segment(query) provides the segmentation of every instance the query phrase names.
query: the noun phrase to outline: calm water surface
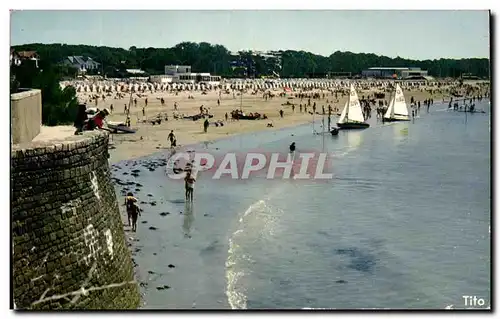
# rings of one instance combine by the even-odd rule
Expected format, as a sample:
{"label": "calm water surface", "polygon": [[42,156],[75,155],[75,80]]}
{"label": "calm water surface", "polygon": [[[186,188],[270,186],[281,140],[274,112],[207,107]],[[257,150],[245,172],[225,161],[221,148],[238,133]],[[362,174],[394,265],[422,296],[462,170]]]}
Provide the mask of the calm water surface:
{"label": "calm water surface", "polygon": [[[285,151],[293,140],[301,148],[324,150],[334,154],[330,169],[335,178],[326,182],[252,179],[245,181],[212,180],[205,172],[198,177],[193,207],[185,206],[182,183],[166,179],[164,166],[151,171],[141,166],[165,158],[163,154],[115,165],[113,175],[123,181],[133,181],[143,185],[137,195],[144,202],[155,201],[157,205],[143,204],[144,212],[136,234],[127,233],[128,237],[134,238],[133,247],[146,308],[166,309],[265,308],[421,308],[442,309],[448,306],[463,307],[463,295],[475,295],[490,302],[490,126],[489,103],[484,101],[475,106],[489,113],[468,115],[466,124],[464,113],[447,112],[445,105],[435,104],[428,115],[424,112],[413,122],[382,124],[370,119],[372,127],[366,130],[341,132],[337,137],[312,135],[312,124],[282,130],[245,135],[193,147],[198,150],[208,149],[212,152],[243,151],[257,148],[266,151]],[[134,168],[140,170],[138,178],[129,175]],[[119,197],[124,186],[116,185]],[[167,284],[169,289],[157,290]]]}

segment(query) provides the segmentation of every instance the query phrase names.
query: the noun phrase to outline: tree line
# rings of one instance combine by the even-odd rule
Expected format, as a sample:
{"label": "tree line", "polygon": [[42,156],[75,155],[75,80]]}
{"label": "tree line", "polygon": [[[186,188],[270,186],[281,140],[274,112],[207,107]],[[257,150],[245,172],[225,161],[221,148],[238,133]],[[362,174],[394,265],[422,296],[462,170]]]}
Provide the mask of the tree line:
{"label": "tree line", "polygon": [[150,74],[164,74],[164,65],[192,65],[192,72],[207,72],[224,77],[257,77],[277,74],[284,78],[308,77],[312,74],[326,74],[330,72],[349,72],[353,74],[360,74],[362,70],[372,67],[419,67],[424,70],[428,70],[429,75],[437,77],[459,77],[465,73],[484,78],[490,78],[490,61],[486,58],[418,60],[405,59],[400,57],[392,58],[369,53],[357,53],[337,51],[327,57],[308,52],[291,50],[279,51],[281,59],[270,59],[248,51],[242,52],[235,56],[225,47],[218,44],[183,42],[169,48],[138,48],[133,46],[128,49],[101,46],[33,43],[13,47],[17,51],[30,50],[37,51],[41,58],[52,64],[56,64],[62,61],[66,56],[88,56],[101,64],[100,69],[96,71],[109,77],[123,76],[126,69],[140,68]]}

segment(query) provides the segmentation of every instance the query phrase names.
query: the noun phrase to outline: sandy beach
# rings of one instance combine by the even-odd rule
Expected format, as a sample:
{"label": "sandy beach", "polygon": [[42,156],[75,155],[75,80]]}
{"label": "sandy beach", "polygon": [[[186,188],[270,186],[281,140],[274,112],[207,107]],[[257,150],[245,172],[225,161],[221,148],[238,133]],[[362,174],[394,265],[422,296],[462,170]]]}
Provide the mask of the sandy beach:
{"label": "sandy beach", "polygon": [[[120,161],[142,157],[170,147],[167,137],[172,129],[176,137],[178,146],[214,140],[237,134],[267,130],[274,130],[297,125],[313,121],[312,107],[308,107],[308,113],[299,111],[299,104],[307,104],[307,99],[301,99],[293,96],[296,92],[289,92],[284,98],[277,95],[284,90],[275,89],[276,98],[265,100],[260,91],[253,95],[249,91],[241,97],[238,92],[219,95],[219,91],[208,91],[207,93],[183,91],[177,94],[168,92],[147,92],[139,95],[132,93],[133,99],[137,99],[137,105],[132,104],[130,112],[131,127],[138,130],[135,134],[126,134],[120,133],[111,135],[110,162],[115,163]],[[87,101],[89,107],[109,108],[113,105],[113,112],[108,118],[110,122],[127,120],[123,106],[128,105],[130,98],[130,93],[125,93],[123,98],[116,99],[108,95],[104,101],[101,97],[97,103],[88,100],[92,93],[78,93],[78,97],[82,102]],[[448,98],[445,88],[428,87],[423,85],[412,89],[403,89],[409,106],[411,96],[418,102],[430,98],[437,102]],[[172,115],[174,111],[174,103],[177,103],[178,113],[188,116],[198,114],[201,106],[208,109],[209,113],[214,115],[210,123],[220,120],[224,121],[224,127],[210,125],[207,133],[203,133],[203,120],[174,119]],[[311,99],[311,105],[316,101],[316,112],[321,114],[323,105],[327,111],[329,104],[334,109],[341,111],[348,97],[339,95],[336,101],[334,94],[325,90],[325,98]],[[245,113],[256,112],[267,115],[268,119],[262,120],[231,120],[230,111],[241,108]],[[154,118],[161,113],[164,119],[166,113],[169,121],[163,121],[159,124],[152,125],[148,120]],[[359,97],[371,95],[382,90],[376,88],[367,90],[357,90]],[[294,112],[291,105],[282,105],[288,102],[295,104]],[[279,112],[282,108],[284,112],[284,118],[280,117]],[[162,106],[160,101],[162,97],[166,103]],[[321,119],[321,115],[315,115],[315,120]],[[332,126],[335,122],[336,114],[332,118]],[[229,120],[225,121],[226,112],[229,116]],[[272,123],[274,127],[268,127],[268,123]],[[389,92],[384,99],[389,99]],[[220,98],[220,106],[216,103]],[[192,99],[188,98],[191,94]],[[147,98],[148,103],[145,107]]]}

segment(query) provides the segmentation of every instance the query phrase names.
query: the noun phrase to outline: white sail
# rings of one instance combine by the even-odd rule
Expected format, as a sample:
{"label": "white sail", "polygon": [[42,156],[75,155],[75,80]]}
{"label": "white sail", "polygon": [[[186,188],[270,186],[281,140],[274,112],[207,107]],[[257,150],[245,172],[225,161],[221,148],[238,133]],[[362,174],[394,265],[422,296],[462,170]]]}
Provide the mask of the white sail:
{"label": "white sail", "polygon": [[343,110],[340,116],[338,123],[345,123],[346,119],[347,112],[349,107],[349,98],[348,98],[345,105]]}
{"label": "white sail", "polygon": [[384,118],[391,119],[389,118],[393,118],[394,114],[394,101],[395,95],[392,95],[389,102],[387,111],[386,112],[384,115]]}
{"label": "white sail", "polygon": [[351,83],[350,87],[349,106],[348,104],[347,120],[350,122],[364,122],[364,117],[362,111],[361,105],[356,91]]}
{"label": "white sail", "polygon": [[408,117],[409,115],[408,109],[407,106],[403,92],[399,84],[398,85],[397,83],[393,109],[394,107],[394,115],[404,116]]}
{"label": "white sail", "polygon": [[407,106],[403,92],[399,84],[396,84],[396,90],[389,103],[388,108],[384,116],[385,120],[386,119],[409,120],[409,114]]}

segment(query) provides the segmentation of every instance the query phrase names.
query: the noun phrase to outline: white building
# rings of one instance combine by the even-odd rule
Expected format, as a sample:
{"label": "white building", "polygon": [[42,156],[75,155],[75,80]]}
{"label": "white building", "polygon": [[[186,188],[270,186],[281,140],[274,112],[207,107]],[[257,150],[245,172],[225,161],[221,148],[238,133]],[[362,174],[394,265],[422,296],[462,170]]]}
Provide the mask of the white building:
{"label": "white building", "polygon": [[172,83],[173,79],[173,76],[167,75],[152,75],[149,77],[149,81],[153,83],[159,83],[161,84]]}
{"label": "white building", "polygon": [[165,75],[174,75],[180,73],[191,73],[191,66],[181,65],[166,65],[165,68]]}
{"label": "white building", "polygon": [[428,71],[418,68],[404,67],[373,67],[362,71],[362,76],[368,77],[385,78],[398,78],[403,79],[414,76],[428,76]]}
{"label": "white building", "polygon": [[217,85],[221,82],[221,77],[219,76],[213,76],[209,73],[180,73],[173,76],[173,83],[187,83],[191,84],[200,83],[204,83],[213,85]]}
{"label": "white building", "polygon": [[160,83],[180,83],[191,84],[202,83],[214,85],[218,85],[221,80],[221,76],[214,76],[209,73],[191,73],[191,66],[166,65],[165,68],[165,76],[160,78],[160,76],[156,76],[152,79],[155,81],[163,81]]}

